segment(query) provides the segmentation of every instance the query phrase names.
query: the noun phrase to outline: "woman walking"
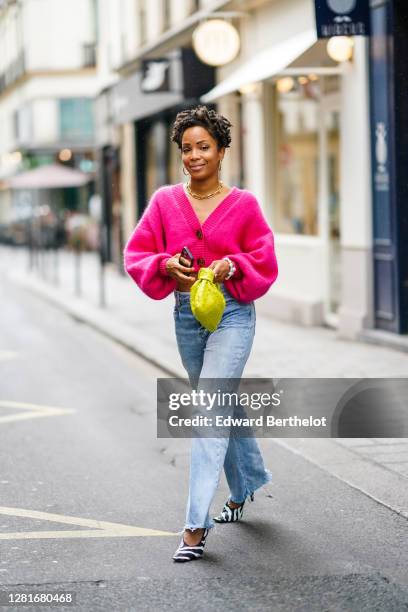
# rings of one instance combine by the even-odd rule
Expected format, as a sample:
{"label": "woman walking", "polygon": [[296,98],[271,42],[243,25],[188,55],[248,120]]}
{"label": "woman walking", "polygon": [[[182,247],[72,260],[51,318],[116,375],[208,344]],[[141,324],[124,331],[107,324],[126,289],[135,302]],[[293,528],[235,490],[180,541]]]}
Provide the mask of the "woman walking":
{"label": "woman walking", "polygon": [[[265,293],[277,277],[277,265],[272,232],[265,219],[256,198],[248,191],[224,185],[219,179],[222,160],[231,142],[230,130],[231,122],[213,110],[201,106],[178,113],[173,127],[172,140],[180,148],[183,171],[189,178],[186,184],[167,185],[157,190],[125,247],[124,256],[126,270],[142,290],[152,299],[163,299],[174,291],[175,299],[174,315],[177,343],[182,362],[194,388],[204,379],[240,379],[251,350],[255,331],[255,312],[254,301]],[[209,529],[217,523],[235,522],[241,518],[246,499],[272,478],[264,463],[255,437],[196,437],[192,439],[189,490],[183,538],[173,558],[179,563],[201,558]],[[210,267],[214,273],[214,281],[219,283],[227,304],[220,323],[214,332],[207,331],[193,316],[190,305],[190,289],[201,267]],[[219,515],[210,519],[210,508],[223,467],[230,490],[230,495]],[[193,264],[180,254],[186,246],[193,257]]]}

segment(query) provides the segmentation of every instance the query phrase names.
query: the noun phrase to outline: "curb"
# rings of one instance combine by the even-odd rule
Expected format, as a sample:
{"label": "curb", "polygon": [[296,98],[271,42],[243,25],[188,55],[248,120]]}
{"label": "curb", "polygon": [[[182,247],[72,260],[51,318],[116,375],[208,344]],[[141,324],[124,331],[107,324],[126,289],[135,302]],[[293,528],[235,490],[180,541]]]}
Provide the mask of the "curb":
{"label": "curb", "polygon": [[350,449],[344,447],[334,439],[279,438],[273,440],[282,447],[307,460],[376,502],[408,520],[408,490],[406,478],[367,458],[362,456]]}
{"label": "curb", "polygon": [[[408,488],[404,477],[361,455],[349,448],[344,447],[334,439],[294,438],[271,438],[271,441],[306,460],[350,486],[374,501],[408,520]],[[125,347],[170,377],[185,377],[185,373],[176,369],[170,360],[156,358],[157,352],[148,349],[152,339],[140,329],[136,330],[128,324],[116,321],[115,317],[100,309],[70,296],[69,300],[44,282],[14,272],[8,276],[17,285],[34,293],[62,310],[76,320],[85,323],[105,336]]]}

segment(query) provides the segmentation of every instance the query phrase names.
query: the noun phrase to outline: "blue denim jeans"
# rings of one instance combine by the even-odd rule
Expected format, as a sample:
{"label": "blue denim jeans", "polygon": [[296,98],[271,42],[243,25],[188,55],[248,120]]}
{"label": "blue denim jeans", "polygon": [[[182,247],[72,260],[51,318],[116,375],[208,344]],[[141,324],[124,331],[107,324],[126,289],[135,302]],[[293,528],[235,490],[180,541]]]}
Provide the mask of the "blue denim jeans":
{"label": "blue denim jeans", "polygon": [[[174,315],[177,343],[181,358],[193,388],[199,387],[201,379],[240,379],[251,350],[255,331],[256,316],[254,303],[244,304],[234,299],[221,284],[226,301],[226,305],[221,322],[216,330],[210,334],[193,316],[190,305],[190,292],[175,292],[175,302]],[[185,529],[211,528],[215,525],[210,517],[210,507],[217,488],[223,466],[230,491],[229,499],[239,504],[257,489],[273,479],[271,473],[265,468],[258,444],[254,437],[236,437],[231,435],[227,437],[192,437],[189,488],[189,493],[187,505]]]}

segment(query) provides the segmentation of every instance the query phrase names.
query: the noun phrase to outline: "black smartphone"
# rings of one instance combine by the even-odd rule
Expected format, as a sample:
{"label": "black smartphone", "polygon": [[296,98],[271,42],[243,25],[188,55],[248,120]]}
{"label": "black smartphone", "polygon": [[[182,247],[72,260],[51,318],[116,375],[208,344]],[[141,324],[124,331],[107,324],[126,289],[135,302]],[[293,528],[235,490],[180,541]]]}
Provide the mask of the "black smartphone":
{"label": "black smartphone", "polygon": [[[192,267],[194,262],[194,257],[191,252],[188,248],[187,246],[184,246],[181,252],[181,256],[189,262],[187,266]],[[179,263],[181,263],[180,261],[179,259]]]}

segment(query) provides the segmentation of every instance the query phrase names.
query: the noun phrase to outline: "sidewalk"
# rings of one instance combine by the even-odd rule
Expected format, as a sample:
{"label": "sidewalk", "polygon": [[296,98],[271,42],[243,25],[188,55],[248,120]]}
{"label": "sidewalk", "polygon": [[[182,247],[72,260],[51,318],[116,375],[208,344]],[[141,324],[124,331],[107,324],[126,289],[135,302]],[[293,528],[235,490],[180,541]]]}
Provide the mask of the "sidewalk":
{"label": "sidewalk", "polygon": [[[147,359],[171,376],[186,377],[175,344],[172,313],[174,301],[172,294],[164,300],[156,301],[147,298],[127,276],[121,276],[112,266],[106,269],[106,308],[99,308],[99,262],[96,254],[86,254],[81,257],[81,275],[82,297],[75,297],[75,270],[74,255],[69,252],[59,253],[59,283],[54,285],[53,253],[48,254],[45,268],[48,281],[41,277],[37,271],[28,273],[28,254],[27,250],[0,247],[0,274],[19,285],[40,295],[79,320],[83,321]],[[393,349],[368,344],[337,339],[334,331],[323,328],[305,328],[277,321],[258,313],[256,335],[253,350],[245,371],[245,377],[287,378],[292,377],[346,377],[355,378],[408,376],[408,355]],[[395,439],[333,439],[281,438],[274,441],[305,457],[381,503],[408,517],[408,438]]]}

